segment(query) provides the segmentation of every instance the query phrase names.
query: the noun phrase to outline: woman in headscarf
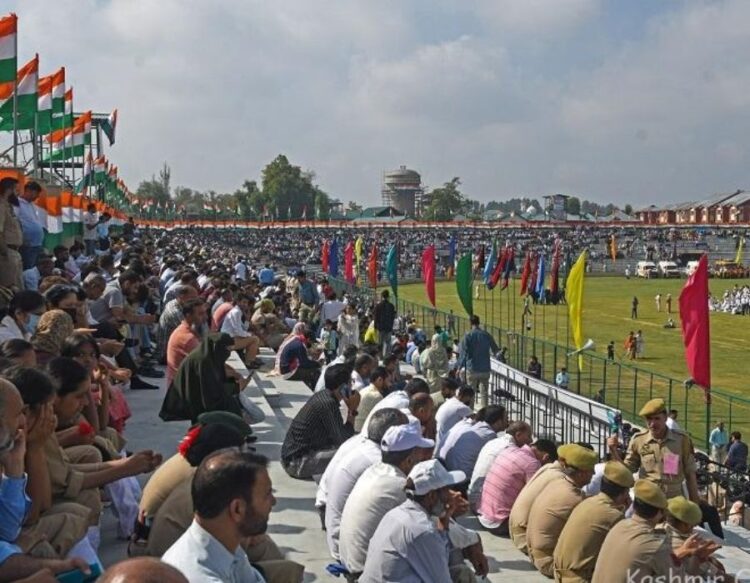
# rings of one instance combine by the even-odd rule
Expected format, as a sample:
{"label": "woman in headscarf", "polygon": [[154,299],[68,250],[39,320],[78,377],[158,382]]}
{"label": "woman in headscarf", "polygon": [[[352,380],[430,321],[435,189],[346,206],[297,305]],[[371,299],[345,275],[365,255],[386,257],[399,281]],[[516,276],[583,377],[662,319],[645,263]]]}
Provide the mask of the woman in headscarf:
{"label": "woman in headscarf", "polygon": [[339,338],[338,353],[340,356],[348,346],[354,346],[359,347],[360,343],[360,339],[359,318],[356,305],[352,303],[348,303],[345,309],[338,317],[337,330]]}
{"label": "woman in headscarf", "polygon": [[304,338],[306,327],[304,322],[297,322],[290,333],[286,336],[280,345],[277,351],[273,370],[269,374],[269,376],[278,376],[284,374],[281,370],[281,358],[282,350],[287,347],[288,344],[296,338],[301,336]]}
{"label": "woman in headscarf", "polygon": [[447,354],[442,342],[439,334],[434,334],[431,339],[431,345],[427,350],[423,351],[419,358],[419,361],[422,374],[426,379],[430,387],[433,392],[440,389],[440,379],[448,374],[449,370],[449,366]]}
{"label": "woman in headscarf", "polygon": [[233,342],[232,336],[222,333],[208,335],[201,342],[181,363],[164,399],[160,415],[164,421],[189,420],[195,424],[199,414],[210,411],[226,411],[242,416],[250,423],[256,423],[264,418],[262,411],[241,393],[247,383],[228,374],[226,362],[230,355]]}
{"label": "woman in headscarf", "polygon": [[277,352],[276,365],[274,370],[278,370],[278,374],[286,375],[289,380],[302,380],[313,392],[320,373],[320,363],[310,357],[307,347],[306,325],[301,322],[295,325],[292,333],[284,341]]}
{"label": "woman in headscarf", "polygon": [[269,347],[274,351],[278,350],[284,340],[289,329],[275,314],[275,305],[272,299],[266,297],[255,305],[256,309],[251,319],[252,325],[259,331],[259,335],[262,345]]}
{"label": "woman in headscarf", "polygon": [[44,366],[53,358],[60,356],[62,347],[65,339],[74,333],[74,325],[73,320],[69,314],[62,310],[58,309],[53,309],[44,313],[40,318],[36,329],[31,341],[37,355],[37,361],[40,366]]}

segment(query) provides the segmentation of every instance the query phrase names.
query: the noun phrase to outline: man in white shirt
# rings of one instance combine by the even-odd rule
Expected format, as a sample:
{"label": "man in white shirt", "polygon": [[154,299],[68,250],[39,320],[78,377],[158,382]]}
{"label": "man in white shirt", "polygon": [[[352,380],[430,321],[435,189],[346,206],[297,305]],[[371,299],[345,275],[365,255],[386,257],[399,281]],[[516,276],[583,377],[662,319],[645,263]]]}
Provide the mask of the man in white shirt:
{"label": "man in white shirt", "polygon": [[234,339],[233,349],[238,350],[245,350],[245,363],[248,368],[258,368],[263,364],[257,358],[260,342],[258,337],[252,334],[249,330],[249,311],[251,303],[251,298],[244,294],[239,294],[234,301],[234,307],[228,312],[223,321],[220,332],[228,334]]}
{"label": "man in white shirt", "polygon": [[415,395],[422,393],[429,395],[429,386],[422,378],[412,378],[407,384],[404,390],[397,391],[393,391],[385,397],[374,406],[365,420],[361,432],[367,434],[368,432],[368,425],[375,412],[383,408],[395,408],[407,414],[411,421],[415,419],[409,408],[411,399]]}
{"label": "man in white shirt", "polygon": [[361,442],[339,461],[328,480],[329,490],[327,494],[327,502],[325,510],[325,522],[327,541],[331,556],[335,559],[339,560],[339,537],[341,517],[346,502],[359,477],[370,467],[381,461],[381,442],[390,427],[404,425],[408,423],[406,415],[396,409],[382,409],[377,412],[369,426],[368,438]]}
{"label": "man in white shirt", "polygon": [[666,424],[669,429],[674,431],[676,430],[680,430],[680,427],[677,421],[679,411],[675,409],[671,409],[666,420]]}
{"label": "man in white shirt", "polygon": [[235,281],[241,285],[248,280],[248,267],[244,261],[243,257],[239,256],[237,262],[234,267],[234,271]]}
{"label": "man in white shirt", "polygon": [[236,447],[218,451],[206,457],[197,469],[192,481],[192,496],[195,515],[190,528],[163,554],[162,561],[178,569],[191,581],[212,582],[265,583],[263,576],[251,566],[246,553],[240,545],[243,539],[262,534],[266,531],[270,512],[276,502],[267,468],[268,460],[262,456]]}
{"label": "man in white shirt", "polygon": [[321,306],[320,321],[323,322],[329,320],[333,322],[337,322],[339,316],[343,311],[346,305],[341,301],[338,300],[335,293],[332,293]]}
{"label": "man in white shirt", "polygon": [[339,552],[341,561],[351,574],[362,573],[368,552],[369,542],[383,517],[388,511],[405,501],[406,495],[404,491],[407,475],[423,455],[420,449],[433,449],[434,441],[422,438],[419,429],[410,424],[392,427],[387,430],[381,441],[382,461],[374,465],[364,472],[357,482],[347,500],[341,518],[339,537]]}
{"label": "man in white shirt", "polygon": [[463,385],[454,397],[445,401],[445,402],[437,411],[435,417],[437,433],[436,442],[436,450],[439,451],[441,446],[451,428],[459,421],[469,416],[474,412],[471,406],[474,396],[474,389],[467,385]]}
{"label": "man in white shirt", "polygon": [[83,217],[83,227],[84,229],[83,238],[86,250],[86,255],[91,258],[95,257],[96,253],[97,233],[97,227],[99,220],[96,210],[96,206],[93,203],[88,205],[87,210]]}

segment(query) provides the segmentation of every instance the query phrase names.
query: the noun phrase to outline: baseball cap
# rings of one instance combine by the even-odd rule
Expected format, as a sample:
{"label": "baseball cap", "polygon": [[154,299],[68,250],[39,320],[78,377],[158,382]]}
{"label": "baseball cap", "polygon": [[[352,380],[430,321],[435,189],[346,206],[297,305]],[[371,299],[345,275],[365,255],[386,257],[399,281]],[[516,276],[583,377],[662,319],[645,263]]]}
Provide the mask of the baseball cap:
{"label": "baseball cap", "polygon": [[381,450],[385,452],[396,452],[409,450],[417,447],[426,449],[434,447],[435,444],[433,440],[423,438],[419,430],[413,424],[406,424],[389,427],[381,440]]}
{"label": "baseball cap", "polygon": [[414,485],[413,491],[416,495],[420,496],[447,486],[458,484],[466,480],[466,476],[464,472],[460,471],[448,471],[438,460],[432,459],[417,464],[413,467],[408,476]]}

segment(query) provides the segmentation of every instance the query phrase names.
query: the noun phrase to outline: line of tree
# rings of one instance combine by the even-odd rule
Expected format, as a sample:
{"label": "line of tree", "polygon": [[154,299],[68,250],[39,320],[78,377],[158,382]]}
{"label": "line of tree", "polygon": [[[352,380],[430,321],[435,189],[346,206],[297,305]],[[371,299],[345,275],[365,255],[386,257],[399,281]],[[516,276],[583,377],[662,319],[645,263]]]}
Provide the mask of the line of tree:
{"label": "line of tree", "polygon": [[171,170],[166,161],[157,175],[152,175],[151,179],[141,181],[136,191],[137,198],[142,202],[165,206],[170,201],[188,214],[204,214],[204,207],[208,206],[224,214],[230,214],[245,219],[260,219],[267,217],[279,220],[298,220],[305,216],[309,219],[328,219],[330,211],[330,197],[314,183],[315,172],[302,170],[299,166],[292,165],[286,156],[280,154],[262,169],[260,186],[256,180],[248,179],[234,193],[218,193],[212,190],[202,192],[185,186],[171,187]]}

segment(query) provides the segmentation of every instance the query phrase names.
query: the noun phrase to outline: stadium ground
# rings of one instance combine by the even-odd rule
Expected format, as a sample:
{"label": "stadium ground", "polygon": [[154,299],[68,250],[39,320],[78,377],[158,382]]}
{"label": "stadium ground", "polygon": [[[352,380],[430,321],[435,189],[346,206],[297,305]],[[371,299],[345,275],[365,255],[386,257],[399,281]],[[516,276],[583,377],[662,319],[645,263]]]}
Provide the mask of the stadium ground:
{"label": "stadium ground", "polygon": [[[678,298],[685,279],[662,279],[648,280],[619,277],[587,277],[585,285],[584,318],[584,335],[596,342],[595,354],[605,358],[607,344],[614,339],[618,360],[658,374],[645,375],[627,367],[605,366],[601,359],[592,359],[592,366],[586,366],[581,376],[581,393],[593,396],[600,388],[607,387],[606,401],[632,415],[643,401],[652,396],[669,396],[669,381],[659,375],[676,379],[672,384],[672,405],[681,412],[680,420],[701,443],[706,427],[706,412],[701,392],[696,388],[686,392],[680,382],[689,376],[685,365],[678,310]],[[730,427],[750,434],[750,393],[747,388],[750,353],[750,318],[721,313],[711,313],[712,378],[714,387],[720,391],[749,401],[733,401]],[[529,341],[521,352],[512,340],[506,342],[517,359],[527,359],[532,351],[537,352],[545,367],[545,379],[552,380],[555,368],[566,364],[565,347],[567,339],[567,307],[532,304],[531,330],[526,335],[562,345],[562,350]],[[506,329],[522,330],[523,301],[511,282],[510,290],[489,292],[481,288],[478,300],[474,299],[474,311],[484,322]],[[442,311],[453,310],[456,315],[466,315],[456,294],[454,281],[437,283],[437,308]],[[644,358],[632,363],[624,357],[624,341],[629,331],[643,330],[645,341]],[[428,305],[423,284],[403,285],[398,291],[400,299]],[[668,316],[663,298],[661,313],[657,312],[654,299],[657,293],[673,295],[672,314],[676,328],[664,329]],[[729,422],[729,400],[716,394],[712,402],[711,421],[721,418]],[[710,279],[710,290],[716,297],[736,284],[747,284],[748,280]],[[632,320],[630,316],[633,295],[639,298],[638,320]],[[576,368],[573,359],[567,359],[570,368]],[[577,389],[577,381],[572,379],[571,388]]]}

